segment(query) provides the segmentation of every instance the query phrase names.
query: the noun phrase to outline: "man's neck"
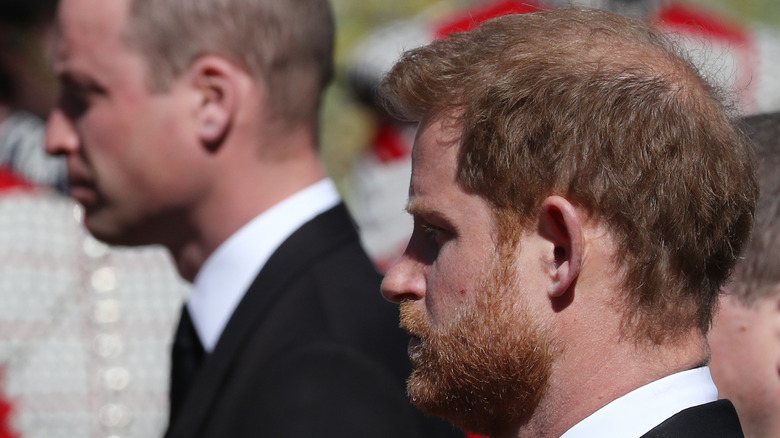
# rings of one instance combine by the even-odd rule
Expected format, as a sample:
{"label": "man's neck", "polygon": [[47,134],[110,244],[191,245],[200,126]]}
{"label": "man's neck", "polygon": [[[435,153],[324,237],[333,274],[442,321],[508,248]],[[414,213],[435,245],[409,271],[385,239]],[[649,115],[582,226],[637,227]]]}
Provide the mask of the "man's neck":
{"label": "man's neck", "polygon": [[272,162],[256,162],[252,165],[227,165],[216,172],[218,176],[209,192],[191,213],[192,228],[194,232],[190,233],[180,242],[166,245],[172,254],[181,276],[189,281],[193,280],[208,257],[228,238],[251,220],[292,195],[326,177],[326,174],[315,150],[311,149],[286,159]]}
{"label": "man's neck", "polygon": [[[578,423],[604,406],[636,389],[667,376],[704,365],[710,352],[702,335],[697,332],[670,345],[653,346],[634,343],[627,340],[610,349],[601,348],[598,360],[590,353],[579,360],[570,357],[557,361],[548,390],[530,421],[501,438],[557,438]],[[583,350],[575,347],[562,354],[579,354],[576,350]],[[566,367],[561,364],[573,364]]]}

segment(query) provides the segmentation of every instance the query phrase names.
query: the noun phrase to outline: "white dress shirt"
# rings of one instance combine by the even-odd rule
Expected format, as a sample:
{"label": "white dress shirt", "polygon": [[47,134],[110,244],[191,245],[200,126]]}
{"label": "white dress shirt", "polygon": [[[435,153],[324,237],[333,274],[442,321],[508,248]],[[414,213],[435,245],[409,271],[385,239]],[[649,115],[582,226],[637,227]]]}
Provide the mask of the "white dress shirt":
{"label": "white dress shirt", "polygon": [[302,190],[262,213],[242,227],[225,241],[211,254],[195,277],[192,291],[187,301],[187,306],[197,333],[206,352],[212,352],[216,345],[227,323],[252,282],[271,256],[287,238],[303,225],[318,215],[337,205],[341,201],[333,180],[325,179]]}
{"label": "white dress shirt", "polygon": [[638,438],[677,413],[687,408],[715,401],[718,397],[718,391],[714,384],[708,366],[676,373],[641,387],[609,403],[568,430],[560,438]]}

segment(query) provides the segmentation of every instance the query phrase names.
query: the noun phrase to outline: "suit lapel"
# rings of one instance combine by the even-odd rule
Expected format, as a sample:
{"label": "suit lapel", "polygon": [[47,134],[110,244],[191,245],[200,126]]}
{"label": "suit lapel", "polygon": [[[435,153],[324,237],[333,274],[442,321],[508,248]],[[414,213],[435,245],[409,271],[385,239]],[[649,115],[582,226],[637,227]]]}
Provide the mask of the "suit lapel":
{"label": "suit lapel", "polygon": [[290,236],[273,254],[255,279],[231,317],[214,350],[207,358],[199,375],[179,414],[175,424],[169,426],[167,437],[194,437],[202,430],[214,403],[218,400],[221,389],[236,358],[253,332],[262,322],[290,285],[314,263],[345,244],[358,239],[350,217],[344,205],[340,204],[307,223]]}

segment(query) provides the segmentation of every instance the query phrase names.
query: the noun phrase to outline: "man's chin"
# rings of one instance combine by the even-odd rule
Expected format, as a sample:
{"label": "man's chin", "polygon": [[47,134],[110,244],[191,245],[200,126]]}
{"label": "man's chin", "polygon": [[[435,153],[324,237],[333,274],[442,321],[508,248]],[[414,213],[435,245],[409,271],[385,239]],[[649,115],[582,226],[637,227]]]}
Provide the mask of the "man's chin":
{"label": "man's chin", "polygon": [[407,381],[407,391],[410,401],[414,405],[427,415],[441,417],[449,420],[450,412],[442,407],[440,401],[445,395],[440,393],[437,382],[433,382],[425,374],[415,367]]}
{"label": "man's chin", "polygon": [[103,208],[95,207],[89,209],[85,208],[83,222],[85,227],[93,237],[102,242],[110,245],[127,246],[134,246],[146,244],[133,237],[135,233],[130,232],[123,227],[119,226],[117,221],[111,219],[108,211]]}
{"label": "man's chin", "polygon": [[[546,390],[554,356],[551,340],[546,339],[541,325],[526,313],[510,320],[503,320],[502,314],[487,309],[459,318],[461,323],[427,334],[419,345],[409,347],[413,371],[407,383],[407,391],[411,402],[427,415],[442,417],[462,429],[488,436],[502,435],[507,431],[521,426],[530,420]],[[513,321],[526,321],[527,325],[517,326]]]}
{"label": "man's chin", "polygon": [[415,369],[407,382],[407,390],[411,403],[426,415],[445,419],[461,430],[487,436],[493,436],[498,434],[497,428],[503,420],[495,421],[497,413],[495,409],[486,409],[488,406],[478,400],[479,396],[475,397],[463,397],[461,391],[450,392],[443,389],[437,378],[432,379]]}
{"label": "man's chin", "polygon": [[138,245],[120,235],[105,232],[99,229],[95,230],[91,229],[88,226],[87,229],[93,237],[99,241],[109,245],[116,246],[133,246]]}

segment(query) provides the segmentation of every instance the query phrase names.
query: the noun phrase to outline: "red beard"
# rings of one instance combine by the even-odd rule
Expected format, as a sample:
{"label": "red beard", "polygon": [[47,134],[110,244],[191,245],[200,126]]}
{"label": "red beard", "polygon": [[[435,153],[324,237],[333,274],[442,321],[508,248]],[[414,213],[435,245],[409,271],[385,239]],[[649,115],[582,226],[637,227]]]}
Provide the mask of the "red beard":
{"label": "red beard", "polygon": [[462,308],[455,317],[439,327],[431,327],[424,308],[409,301],[401,303],[401,326],[420,340],[410,342],[409,355],[414,368],[407,385],[408,394],[413,404],[427,414],[445,418],[460,428],[485,435],[496,436],[528,422],[545,392],[550,375],[555,349],[543,324],[529,313],[522,301],[513,268],[494,263],[480,283],[478,290],[474,291],[475,303]]}

